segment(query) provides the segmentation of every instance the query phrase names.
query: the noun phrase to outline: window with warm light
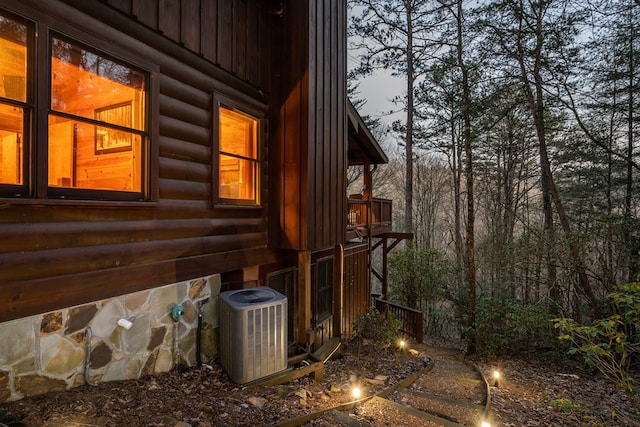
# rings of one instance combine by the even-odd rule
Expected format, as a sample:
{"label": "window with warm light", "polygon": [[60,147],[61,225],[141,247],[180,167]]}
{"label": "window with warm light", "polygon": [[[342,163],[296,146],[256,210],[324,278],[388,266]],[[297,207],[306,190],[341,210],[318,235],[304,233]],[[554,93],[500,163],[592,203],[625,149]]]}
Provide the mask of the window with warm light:
{"label": "window with warm light", "polygon": [[53,37],[51,43],[51,106],[48,125],[48,187],[57,187],[115,191],[139,193],[143,191],[144,179],[143,169],[146,114],[145,74],[119,62],[60,38]]}
{"label": "window with warm light", "polygon": [[19,186],[24,184],[25,164],[25,151],[29,148],[24,144],[26,125],[26,119],[30,114],[30,106],[27,101],[28,41],[31,32],[29,27],[0,13],[0,185],[11,186]]}
{"label": "window with warm light", "polygon": [[[19,197],[112,200],[148,200],[149,177],[148,88],[151,72],[88,46],[84,43],[52,32],[36,37],[35,26],[53,27],[52,23],[29,22],[0,9],[0,197]],[[49,52],[46,56],[35,56],[35,52]],[[35,69],[47,71],[36,75]],[[143,63],[136,56],[135,64]]]}
{"label": "window with warm light", "polygon": [[259,205],[258,181],[259,171],[258,148],[258,138],[259,120],[251,115],[219,104],[218,111],[218,141],[219,147],[218,170],[218,198],[221,203],[244,204]]}

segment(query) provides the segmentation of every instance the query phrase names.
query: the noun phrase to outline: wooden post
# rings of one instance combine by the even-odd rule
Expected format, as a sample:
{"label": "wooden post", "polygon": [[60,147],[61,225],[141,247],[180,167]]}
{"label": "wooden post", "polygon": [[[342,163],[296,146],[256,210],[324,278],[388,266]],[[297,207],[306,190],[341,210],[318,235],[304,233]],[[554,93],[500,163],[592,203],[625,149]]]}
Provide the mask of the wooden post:
{"label": "wooden post", "polygon": [[423,341],[423,314],[420,310],[417,314],[416,312],[415,320],[416,342],[418,343],[422,343]]}
{"label": "wooden post", "polygon": [[298,303],[296,313],[296,343],[303,345],[307,344],[307,332],[311,327],[311,272],[311,251],[298,251]]}
{"label": "wooden post", "polygon": [[383,248],[383,258],[382,265],[383,269],[382,276],[382,293],[384,299],[388,299],[388,268],[387,264],[388,260],[388,253],[387,240],[386,236],[382,236]]}
{"label": "wooden post", "polygon": [[344,284],[344,246],[341,244],[336,245],[335,256],[334,280],[333,293],[333,337],[341,337],[343,333],[343,327],[342,323],[344,312],[343,296]]}
{"label": "wooden post", "polygon": [[364,181],[363,197],[366,202],[366,218],[367,240],[368,247],[367,268],[367,293],[370,294],[371,292],[372,275],[373,271],[372,246],[373,242],[372,233],[372,175],[370,163],[367,159],[363,165]]}

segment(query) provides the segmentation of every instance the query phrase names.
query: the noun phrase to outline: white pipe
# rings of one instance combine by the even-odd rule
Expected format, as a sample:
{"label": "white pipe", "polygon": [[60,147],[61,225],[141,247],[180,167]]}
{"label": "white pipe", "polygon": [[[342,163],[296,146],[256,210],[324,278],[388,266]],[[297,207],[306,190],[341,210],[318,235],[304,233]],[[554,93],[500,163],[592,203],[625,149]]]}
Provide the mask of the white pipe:
{"label": "white pipe", "polygon": [[122,318],[118,320],[118,325],[122,327],[127,330],[131,328],[133,324],[131,320],[124,318]]}

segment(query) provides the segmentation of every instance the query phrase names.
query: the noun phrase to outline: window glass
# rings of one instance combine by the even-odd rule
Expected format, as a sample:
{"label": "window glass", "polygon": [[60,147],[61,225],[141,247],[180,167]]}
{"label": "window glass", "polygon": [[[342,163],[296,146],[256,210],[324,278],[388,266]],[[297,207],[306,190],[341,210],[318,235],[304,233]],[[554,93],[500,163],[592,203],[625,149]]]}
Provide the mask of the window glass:
{"label": "window glass", "polygon": [[22,126],[24,122],[22,109],[13,106],[0,104],[0,184],[23,184],[23,154],[24,150],[22,137],[23,133]]}
{"label": "window glass", "polygon": [[319,321],[321,321],[328,316],[332,314],[333,308],[333,258],[327,258],[329,259],[322,260],[317,263],[317,317]]}
{"label": "window glass", "polygon": [[294,290],[296,285],[295,280],[295,269],[291,269],[277,273],[276,273],[268,277],[268,286],[273,289],[274,289],[287,297],[287,316],[288,338],[288,342],[291,343],[295,341],[294,337],[295,327],[294,329],[295,311]]}
{"label": "window glass", "polygon": [[258,120],[248,115],[221,106],[219,112],[219,198],[223,199],[243,201],[254,203],[258,203],[257,191],[258,175],[257,138]]}
{"label": "window glass", "polygon": [[143,187],[143,154],[145,135],[145,75],[131,68],[57,38],[53,38],[51,48],[51,111],[48,126],[49,134],[48,157],[49,161],[48,180],[49,187],[62,187],[133,192],[141,192]]}
{"label": "window glass", "polygon": [[23,184],[24,180],[24,123],[27,95],[26,85],[27,67],[27,26],[0,15],[0,184]]}

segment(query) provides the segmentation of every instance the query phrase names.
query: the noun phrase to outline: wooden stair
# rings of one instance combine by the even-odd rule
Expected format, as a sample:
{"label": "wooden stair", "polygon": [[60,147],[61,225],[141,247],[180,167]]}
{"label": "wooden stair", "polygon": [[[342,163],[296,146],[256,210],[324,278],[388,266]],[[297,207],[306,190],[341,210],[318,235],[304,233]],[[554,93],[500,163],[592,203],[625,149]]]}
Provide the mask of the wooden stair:
{"label": "wooden stair", "polygon": [[371,398],[360,402],[320,413],[316,416],[308,416],[298,423],[290,421],[285,425],[290,426],[298,425],[359,427],[366,426],[378,426],[433,427],[437,426],[452,427],[479,427],[483,421],[488,421],[488,411],[490,403],[489,386],[480,372],[473,366],[462,360],[455,350],[438,349],[434,352],[432,348],[420,345],[415,348],[431,357],[432,365],[422,371],[407,378],[403,381]]}

